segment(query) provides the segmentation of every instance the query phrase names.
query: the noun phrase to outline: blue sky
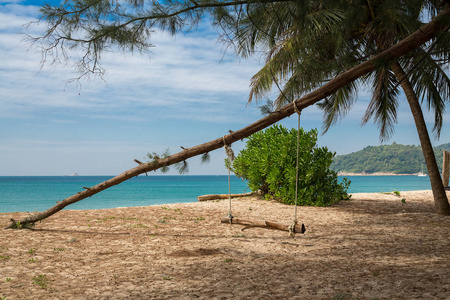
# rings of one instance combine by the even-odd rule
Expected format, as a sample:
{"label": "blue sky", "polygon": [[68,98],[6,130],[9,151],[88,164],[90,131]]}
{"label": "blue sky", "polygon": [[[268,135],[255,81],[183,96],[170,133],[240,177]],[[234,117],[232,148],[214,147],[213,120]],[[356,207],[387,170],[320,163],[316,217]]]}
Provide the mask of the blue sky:
{"label": "blue sky", "polygon": [[[40,1],[0,1],[0,176],[31,175],[65,175],[75,173],[82,175],[115,175],[135,166],[134,159],[144,160],[146,152],[161,152],[168,147],[173,154],[180,150],[180,146],[191,147],[227,134],[228,130],[236,130],[260,119],[259,104],[247,106],[250,78],[262,66],[255,57],[245,60],[236,58],[231,51],[224,56],[216,33],[206,28],[201,31],[173,37],[158,32],[150,41],[155,45],[150,54],[108,53],[103,56],[103,65],[106,70],[104,81],[94,78],[81,82],[81,87],[66,82],[76,76],[70,65],[46,66],[40,71],[40,53],[28,49],[22,40],[25,31],[24,24],[37,19]],[[319,145],[341,154],[357,151],[369,145],[379,145],[379,134],[376,126],[371,123],[361,128],[361,120],[370,98],[370,94],[362,90],[356,104],[348,115],[323,136],[319,136]],[[402,95],[395,135],[386,143],[419,144],[413,121],[405,100]],[[189,160],[190,174],[227,174],[222,162],[226,156],[222,150],[216,150],[211,155],[211,163],[202,166],[198,157]],[[302,113],[302,125],[305,129],[318,128],[320,133],[322,121],[321,112],[315,107],[309,107]],[[432,140],[434,145],[450,142],[449,122],[450,117],[448,111],[444,117],[444,125],[440,140]],[[283,126],[296,127],[296,116],[282,121]],[[243,148],[245,143],[239,142],[232,145],[236,153]],[[28,32],[36,35],[45,27],[41,25]],[[427,114],[428,126],[432,128],[433,117]]]}

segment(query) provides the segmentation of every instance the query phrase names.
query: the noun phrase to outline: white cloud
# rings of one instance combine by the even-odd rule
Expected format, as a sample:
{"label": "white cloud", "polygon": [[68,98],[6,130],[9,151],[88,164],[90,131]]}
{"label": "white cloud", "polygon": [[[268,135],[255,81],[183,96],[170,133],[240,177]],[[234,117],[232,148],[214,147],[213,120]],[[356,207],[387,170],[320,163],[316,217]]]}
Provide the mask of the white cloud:
{"label": "white cloud", "polygon": [[[255,63],[247,62],[240,63],[235,60],[223,60],[215,39],[204,37],[180,36],[173,38],[163,33],[155,34],[154,41],[157,46],[148,54],[139,54],[105,53],[101,61],[107,72],[104,78],[106,83],[98,80],[82,81],[80,91],[74,84],[66,86],[66,81],[79,75],[71,73],[70,66],[45,66],[39,72],[40,53],[28,51],[20,40],[24,37],[14,32],[20,32],[22,23],[34,20],[27,17],[21,17],[23,12],[29,13],[32,9],[26,7],[22,9],[18,6],[10,6],[9,11],[0,22],[0,56],[9,58],[3,62],[0,77],[4,105],[0,110],[0,117],[23,117],[26,113],[17,114],[12,112],[26,106],[25,112],[51,108],[59,109],[68,108],[90,109],[93,117],[96,110],[111,109],[119,110],[128,105],[136,105],[145,107],[160,106],[179,106],[186,103],[205,104],[217,104],[225,101],[230,102],[245,101],[248,91],[249,79],[258,67]],[[225,119],[219,116],[216,120]],[[221,111],[215,112],[220,115]]]}
{"label": "white cloud", "polygon": [[11,4],[12,3],[20,3],[24,1],[22,0],[0,0],[0,4],[5,3]]}

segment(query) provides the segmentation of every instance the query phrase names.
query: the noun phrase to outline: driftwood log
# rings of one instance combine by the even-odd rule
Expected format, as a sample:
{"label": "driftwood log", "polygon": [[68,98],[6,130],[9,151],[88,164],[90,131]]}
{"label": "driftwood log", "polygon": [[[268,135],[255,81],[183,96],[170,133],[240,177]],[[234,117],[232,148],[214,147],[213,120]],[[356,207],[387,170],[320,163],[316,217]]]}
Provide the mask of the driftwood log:
{"label": "driftwood log", "polygon": [[245,127],[226,135],[205,143],[192,147],[170,156],[148,163],[137,162],[139,165],[112,178],[80,192],[61,201],[58,201],[56,205],[44,211],[26,217],[18,221],[14,220],[4,229],[13,228],[26,228],[58,212],[67,206],[87,198],[108,188],[116,185],[138,175],[152,171],[184,161],[189,158],[203,154],[220,148],[247,137],[295,113],[294,103],[299,111],[314,104],[332,94],[362,76],[376,69],[380,63],[385,63],[394,59],[398,58],[425,43],[442,32],[447,30],[450,23],[450,5],[447,5],[442,12],[415,32],[395,45],[379,54],[337,76],[316,90],[290,103],[267,116]]}
{"label": "driftwood log", "polygon": [[231,195],[231,198],[245,197],[250,196],[254,196],[260,194],[257,192],[248,192],[250,193],[232,194],[219,194],[205,195],[199,196],[197,197],[198,201],[219,200],[217,199],[228,199]]}
{"label": "driftwood log", "polygon": [[[285,231],[289,232],[289,229],[290,225],[282,224],[269,221],[249,219],[245,219],[233,217],[231,223],[246,226],[241,230],[243,230],[254,227],[277,230]],[[304,224],[297,224],[295,227],[295,233],[301,233],[303,234],[306,230]],[[230,223],[229,219],[227,218],[223,218],[220,223]]]}

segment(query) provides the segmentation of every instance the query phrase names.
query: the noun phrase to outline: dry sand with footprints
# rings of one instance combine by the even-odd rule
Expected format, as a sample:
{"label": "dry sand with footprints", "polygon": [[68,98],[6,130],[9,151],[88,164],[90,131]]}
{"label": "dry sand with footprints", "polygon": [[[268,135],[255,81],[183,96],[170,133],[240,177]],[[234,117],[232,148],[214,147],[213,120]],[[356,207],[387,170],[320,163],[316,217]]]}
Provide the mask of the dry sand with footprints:
{"label": "dry sand with footprints", "polygon": [[[326,208],[300,207],[299,216],[308,231],[289,239],[287,232],[257,228],[244,229],[238,225],[221,224],[220,220],[228,213],[228,200],[140,207],[94,210],[65,210],[36,225],[35,230],[0,230],[0,299],[295,299],[450,299],[450,218],[434,214],[431,191],[401,192],[400,197],[393,194],[353,194],[351,200]],[[289,224],[293,217],[293,208],[273,201],[258,200],[255,196],[233,199],[233,214],[239,217],[274,221]],[[2,213],[0,217],[0,225],[5,226],[10,218],[20,219],[25,213]]]}

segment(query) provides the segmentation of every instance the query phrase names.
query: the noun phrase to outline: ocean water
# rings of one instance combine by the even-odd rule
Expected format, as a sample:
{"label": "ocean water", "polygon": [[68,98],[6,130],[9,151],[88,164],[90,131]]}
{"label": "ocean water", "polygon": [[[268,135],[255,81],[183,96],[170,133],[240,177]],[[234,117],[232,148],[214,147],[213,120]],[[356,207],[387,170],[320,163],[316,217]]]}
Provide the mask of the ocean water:
{"label": "ocean water", "polygon": [[[212,194],[223,194],[228,193],[228,176],[195,176],[191,175],[175,176],[162,176],[152,175],[136,177],[108,189],[91,197],[70,205],[64,209],[96,209],[135,206],[143,206],[160,204],[196,202],[199,195]],[[56,204],[56,201],[60,201],[82,190],[84,186],[88,187],[93,186],[112,177],[112,176],[35,176],[0,177],[0,212],[7,212],[26,211],[30,212],[46,210]],[[370,192],[389,192],[395,190],[401,191],[430,189],[429,177],[403,176],[346,176],[351,182],[349,193]],[[237,193],[249,192],[246,182],[235,176],[231,176],[231,193]]]}
{"label": "ocean water", "polygon": [[428,177],[408,176],[342,176],[344,177],[339,176],[340,180],[345,177],[352,182],[349,188],[349,193],[367,193],[390,192],[395,190],[400,191],[428,190],[432,188]]}

